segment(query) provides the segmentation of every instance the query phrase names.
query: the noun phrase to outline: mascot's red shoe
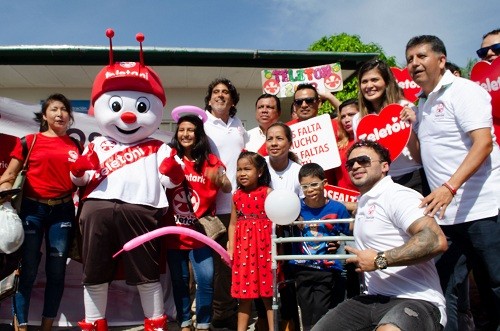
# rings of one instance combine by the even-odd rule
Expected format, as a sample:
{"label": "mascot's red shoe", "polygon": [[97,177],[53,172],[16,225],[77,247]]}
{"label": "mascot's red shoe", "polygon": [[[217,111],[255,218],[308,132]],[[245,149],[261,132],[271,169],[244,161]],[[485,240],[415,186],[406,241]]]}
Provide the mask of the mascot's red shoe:
{"label": "mascot's red shoe", "polygon": [[168,316],[164,315],[162,316],[157,318],[151,319],[145,319],[144,322],[144,330],[147,331],[166,331],[168,330],[167,321],[167,317]]}
{"label": "mascot's red shoe", "polygon": [[78,323],[78,324],[82,331],[108,331],[107,319],[100,319],[92,323],[88,323],[83,320],[79,322]]}

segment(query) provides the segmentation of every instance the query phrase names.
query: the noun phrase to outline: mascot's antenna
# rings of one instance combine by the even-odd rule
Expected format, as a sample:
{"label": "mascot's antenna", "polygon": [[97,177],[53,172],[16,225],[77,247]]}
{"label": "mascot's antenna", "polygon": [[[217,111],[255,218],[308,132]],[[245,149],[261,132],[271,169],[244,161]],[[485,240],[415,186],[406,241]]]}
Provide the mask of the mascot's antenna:
{"label": "mascot's antenna", "polygon": [[110,28],[106,30],[106,35],[109,39],[110,46],[109,49],[109,64],[111,67],[114,63],[113,56],[112,39],[114,36],[114,30]]}
{"label": "mascot's antenna", "polygon": [[140,44],[140,62],[141,66],[144,66],[144,61],[143,52],[142,43],[144,40],[145,39],[144,34],[140,33],[137,33],[136,35],[136,39]]}

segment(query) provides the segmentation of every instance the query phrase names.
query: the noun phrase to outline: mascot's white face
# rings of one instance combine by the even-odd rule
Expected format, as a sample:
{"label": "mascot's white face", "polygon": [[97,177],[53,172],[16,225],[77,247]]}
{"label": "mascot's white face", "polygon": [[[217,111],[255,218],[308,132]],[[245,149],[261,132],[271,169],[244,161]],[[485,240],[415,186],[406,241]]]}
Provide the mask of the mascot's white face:
{"label": "mascot's white face", "polygon": [[94,115],[100,128],[101,133],[123,143],[133,143],[145,139],[154,133],[159,127],[162,121],[163,109],[162,101],[156,96],[148,93],[133,91],[110,91],[101,95],[94,103]]}

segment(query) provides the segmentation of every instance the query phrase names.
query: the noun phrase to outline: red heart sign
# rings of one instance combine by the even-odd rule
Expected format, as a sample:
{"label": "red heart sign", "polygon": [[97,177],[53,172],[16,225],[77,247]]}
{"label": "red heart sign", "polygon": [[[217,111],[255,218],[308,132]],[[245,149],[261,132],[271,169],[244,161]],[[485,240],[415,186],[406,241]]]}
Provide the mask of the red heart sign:
{"label": "red heart sign", "polygon": [[413,103],[418,99],[416,95],[421,89],[420,86],[415,83],[411,77],[406,66],[403,70],[396,67],[391,67],[390,69],[394,76],[398,84],[403,90],[405,98],[409,101]]}
{"label": "red heart sign", "polygon": [[475,64],[472,69],[470,76],[471,80],[475,82],[485,89],[490,95],[492,99],[492,114],[494,118],[494,122],[500,122],[500,57],[497,57],[491,64],[486,61],[481,61]]}
{"label": "red heart sign", "polygon": [[382,145],[388,149],[390,153],[391,161],[397,158],[407,144],[411,133],[411,124],[400,119],[400,112],[404,107],[398,104],[390,104],[381,110],[380,114],[370,114],[363,117],[359,123],[356,132],[357,138],[361,140],[363,139],[377,141]]}

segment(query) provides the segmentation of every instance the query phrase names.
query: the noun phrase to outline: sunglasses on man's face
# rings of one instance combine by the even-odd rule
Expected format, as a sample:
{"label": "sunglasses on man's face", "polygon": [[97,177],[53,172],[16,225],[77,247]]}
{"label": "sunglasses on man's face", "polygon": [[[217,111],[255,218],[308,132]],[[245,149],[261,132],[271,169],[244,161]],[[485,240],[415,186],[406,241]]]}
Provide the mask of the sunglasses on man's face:
{"label": "sunglasses on man's face", "polygon": [[307,105],[311,105],[316,102],[316,98],[312,97],[307,97],[309,98],[296,99],[294,100],[294,104],[297,106],[301,106],[303,103],[305,101]]}
{"label": "sunglasses on man's face", "polygon": [[384,162],[380,160],[372,160],[369,156],[365,155],[360,155],[362,156],[355,157],[350,159],[346,161],[345,167],[346,167],[349,172],[353,169],[355,163],[357,163],[363,168],[371,166],[371,162]]}
{"label": "sunglasses on man's face", "polygon": [[490,49],[496,54],[494,55],[500,55],[500,43],[499,43],[478,49],[476,52],[479,58],[484,59]]}

